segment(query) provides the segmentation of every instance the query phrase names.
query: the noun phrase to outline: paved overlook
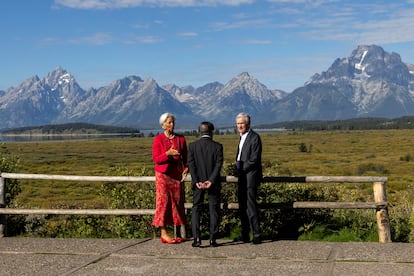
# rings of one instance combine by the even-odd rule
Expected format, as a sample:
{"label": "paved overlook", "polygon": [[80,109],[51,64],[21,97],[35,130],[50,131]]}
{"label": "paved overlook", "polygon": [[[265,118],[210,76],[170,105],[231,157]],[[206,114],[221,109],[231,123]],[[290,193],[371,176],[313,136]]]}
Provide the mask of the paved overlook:
{"label": "paved overlook", "polygon": [[110,275],[295,275],[388,275],[414,275],[414,244],[406,243],[357,243],[353,242],[345,243],[298,241],[265,241],[261,244],[256,245],[233,242],[228,240],[219,240],[220,247],[213,248],[207,247],[208,241],[204,241],[202,248],[192,248],[190,241],[172,245],[163,244],[157,239],[62,239],[40,238],[23,238],[8,237],[0,239],[0,275],[97,275],[101,276]]}

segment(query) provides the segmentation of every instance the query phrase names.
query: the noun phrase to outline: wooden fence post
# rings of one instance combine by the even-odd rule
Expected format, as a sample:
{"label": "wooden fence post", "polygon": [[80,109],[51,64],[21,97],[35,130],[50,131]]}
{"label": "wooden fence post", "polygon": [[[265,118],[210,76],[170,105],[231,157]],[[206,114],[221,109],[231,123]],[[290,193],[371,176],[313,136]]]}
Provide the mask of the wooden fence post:
{"label": "wooden fence post", "polygon": [[[387,206],[383,206],[381,207],[377,207],[376,212],[376,216],[378,228],[379,243],[385,243],[392,242],[391,239],[390,228],[390,224]],[[373,185],[374,197],[375,203],[382,203],[382,204],[387,202],[387,197],[386,193],[385,182],[374,182]]]}
{"label": "wooden fence post", "polygon": [[[6,204],[6,195],[5,182],[5,178],[1,177],[0,178],[0,208],[5,208]],[[6,215],[0,215],[0,238],[4,237],[6,233]]]}

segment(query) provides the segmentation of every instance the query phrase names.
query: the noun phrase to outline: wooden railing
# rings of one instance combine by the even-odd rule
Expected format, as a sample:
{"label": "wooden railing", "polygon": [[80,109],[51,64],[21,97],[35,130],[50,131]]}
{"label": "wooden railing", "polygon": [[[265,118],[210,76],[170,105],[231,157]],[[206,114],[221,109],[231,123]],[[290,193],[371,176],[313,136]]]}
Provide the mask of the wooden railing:
{"label": "wooden railing", "polygon": [[[382,243],[391,242],[390,226],[387,205],[386,184],[388,180],[387,177],[365,176],[316,176],[294,177],[263,177],[262,183],[363,183],[373,183],[374,202],[321,202],[309,201],[305,202],[301,201],[293,202],[290,207],[295,208],[316,208],[339,209],[375,209],[378,229],[379,241]],[[12,215],[45,214],[70,215],[154,215],[155,209],[33,209],[5,208],[5,191],[6,179],[56,180],[71,181],[115,182],[155,182],[155,176],[143,176],[139,177],[121,176],[87,176],[65,175],[33,174],[7,173],[0,173],[0,238],[4,235],[6,226],[5,221],[5,215]],[[237,182],[237,178],[232,176],[222,176],[222,182]],[[238,209],[238,203],[229,203],[225,206],[221,206],[230,209]],[[264,204],[259,207],[266,208],[276,207],[271,204]],[[192,207],[191,202],[184,204],[187,210]],[[189,175],[185,181],[192,181]],[[185,235],[185,232],[181,234]]]}

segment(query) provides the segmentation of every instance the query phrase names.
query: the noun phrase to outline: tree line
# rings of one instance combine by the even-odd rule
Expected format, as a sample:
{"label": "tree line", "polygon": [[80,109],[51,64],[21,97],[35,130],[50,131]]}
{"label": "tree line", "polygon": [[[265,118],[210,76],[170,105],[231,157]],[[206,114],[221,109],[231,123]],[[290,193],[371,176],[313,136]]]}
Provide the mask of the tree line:
{"label": "tree line", "polygon": [[293,130],[311,130],[315,131],[332,130],[366,130],[371,129],[375,130],[384,129],[410,129],[414,128],[414,116],[405,116],[391,119],[387,118],[377,118],[373,117],[363,118],[355,118],[343,120],[333,120],[329,121],[325,120],[304,120],[298,121],[280,122],[272,124],[258,126],[255,128],[281,128]]}

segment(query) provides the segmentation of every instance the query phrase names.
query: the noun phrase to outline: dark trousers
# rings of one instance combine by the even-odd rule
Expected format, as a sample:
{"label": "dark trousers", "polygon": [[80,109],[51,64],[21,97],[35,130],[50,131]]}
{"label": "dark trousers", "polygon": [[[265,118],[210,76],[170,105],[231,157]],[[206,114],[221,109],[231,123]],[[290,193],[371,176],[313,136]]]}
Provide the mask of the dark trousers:
{"label": "dark trousers", "polygon": [[220,213],[220,191],[215,190],[211,190],[195,189],[193,192],[193,203],[191,219],[192,227],[192,233],[194,238],[200,238],[200,215],[202,211],[203,207],[204,195],[207,191],[208,195],[208,201],[210,222],[209,226],[210,234],[210,240],[214,240],[218,238],[219,227]]}
{"label": "dark trousers", "polygon": [[258,179],[248,179],[251,181],[247,181],[249,176],[243,175],[239,175],[238,191],[239,211],[241,222],[241,238],[248,241],[249,237],[250,228],[252,231],[254,238],[259,238],[261,233],[260,230],[259,215],[257,203],[257,189],[260,183]]}

